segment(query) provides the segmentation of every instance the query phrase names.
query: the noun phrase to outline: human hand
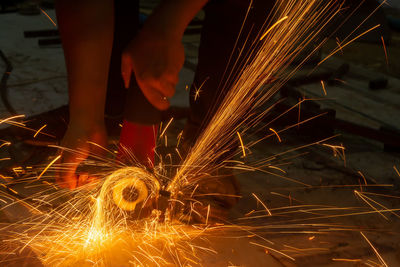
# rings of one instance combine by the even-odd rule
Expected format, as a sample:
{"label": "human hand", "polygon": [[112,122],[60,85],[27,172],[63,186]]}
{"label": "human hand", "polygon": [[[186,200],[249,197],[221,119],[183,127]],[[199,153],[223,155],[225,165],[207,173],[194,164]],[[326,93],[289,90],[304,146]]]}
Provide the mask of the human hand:
{"label": "human hand", "polygon": [[167,109],[169,106],[168,98],[172,97],[175,92],[175,87],[178,82],[178,76],[184,62],[184,48],[179,37],[166,34],[159,34],[150,27],[143,28],[136,38],[126,47],[122,55],[121,64],[121,72],[126,89],[129,87],[132,71],[134,74],[138,84],[143,93],[152,105],[158,109],[163,110]]}
{"label": "human hand", "polygon": [[63,188],[75,189],[77,187],[89,183],[93,179],[86,174],[86,173],[79,176],[76,171],[80,163],[86,159],[90,154],[94,154],[98,155],[103,153],[102,149],[90,143],[94,143],[102,147],[106,147],[107,143],[107,135],[104,122],[98,123],[91,123],[76,121],[70,121],[67,131],[61,143],[61,146],[66,149],[62,151],[61,162],[64,170],[60,171],[56,176],[56,181],[59,186]]}

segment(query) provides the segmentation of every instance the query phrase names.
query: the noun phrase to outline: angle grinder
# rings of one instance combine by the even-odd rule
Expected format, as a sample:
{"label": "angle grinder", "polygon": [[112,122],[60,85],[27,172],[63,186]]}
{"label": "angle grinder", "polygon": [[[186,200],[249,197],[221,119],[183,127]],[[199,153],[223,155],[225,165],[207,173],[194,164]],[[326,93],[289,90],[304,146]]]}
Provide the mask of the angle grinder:
{"label": "angle grinder", "polygon": [[163,190],[162,190],[160,182],[155,176],[155,175],[143,168],[137,167],[126,167],[117,170],[107,177],[101,190],[107,193],[109,199],[111,199],[113,204],[120,212],[128,214],[131,219],[139,219],[148,217],[156,211],[159,213],[158,218],[163,221],[164,215],[168,205],[169,193]]}

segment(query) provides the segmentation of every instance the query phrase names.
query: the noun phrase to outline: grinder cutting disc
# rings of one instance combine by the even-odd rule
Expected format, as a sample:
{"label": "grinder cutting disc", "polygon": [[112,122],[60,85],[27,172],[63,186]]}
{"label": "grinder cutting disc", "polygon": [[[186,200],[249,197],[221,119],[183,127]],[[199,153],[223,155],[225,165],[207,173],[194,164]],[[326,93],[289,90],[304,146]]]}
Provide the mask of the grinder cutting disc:
{"label": "grinder cutting disc", "polygon": [[108,198],[112,200],[113,205],[117,206],[121,213],[129,213],[130,217],[134,217],[135,219],[148,216],[151,213],[153,206],[157,201],[160,189],[160,184],[156,177],[145,169],[136,167],[126,167],[116,171],[107,177],[102,189],[103,192],[107,192]]}
{"label": "grinder cutting disc", "polygon": [[127,211],[134,211],[137,204],[141,203],[147,199],[149,194],[146,184],[142,181],[138,179],[132,177],[128,177],[117,182],[113,189],[113,200],[116,205],[120,208]]}

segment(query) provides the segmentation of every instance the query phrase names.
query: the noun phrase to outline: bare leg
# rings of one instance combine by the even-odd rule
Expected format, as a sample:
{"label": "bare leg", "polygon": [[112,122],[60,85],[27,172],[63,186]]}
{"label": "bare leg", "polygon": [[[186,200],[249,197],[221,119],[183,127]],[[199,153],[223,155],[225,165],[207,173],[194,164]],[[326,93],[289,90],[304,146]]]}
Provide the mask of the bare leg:
{"label": "bare leg", "polygon": [[[68,130],[61,145],[75,149],[82,149],[88,152],[93,150],[86,141],[93,141],[102,145],[106,145],[106,134],[104,124],[104,108],[110,59],[113,40],[114,22],[113,0],[58,0],[56,3],[57,19],[63,45],[68,76],[70,119]],[[71,163],[71,169],[59,177],[60,186],[72,188],[77,187],[77,180],[75,176],[75,171],[81,160],[70,154],[63,154],[62,162]]]}

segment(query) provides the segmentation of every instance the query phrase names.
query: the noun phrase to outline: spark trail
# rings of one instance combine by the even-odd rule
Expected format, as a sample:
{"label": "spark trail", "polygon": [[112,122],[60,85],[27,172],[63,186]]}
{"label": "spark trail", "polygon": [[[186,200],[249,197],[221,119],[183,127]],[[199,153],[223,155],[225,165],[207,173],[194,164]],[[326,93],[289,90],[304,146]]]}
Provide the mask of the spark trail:
{"label": "spark trail", "polygon": [[[271,18],[272,23],[259,33],[259,37],[250,45],[250,52],[244,56],[242,69],[234,79],[232,85],[215,114],[190,151],[184,162],[168,187],[169,191],[177,193],[184,188],[193,188],[197,183],[201,173],[211,173],[217,169],[223,167],[224,163],[216,164],[218,158],[222,157],[235,143],[235,135],[239,133],[243,136],[249,128],[245,128],[245,124],[257,125],[261,118],[255,120],[251,115],[253,111],[260,107],[273,96],[292,75],[301,67],[302,63],[293,70],[288,71],[288,67],[293,60],[300,56],[303,50],[316,40],[327,25],[340,11],[342,5],[341,1],[322,1],[309,0],[305,1],[278,1]],[[304,56],[304,62],[311,55]]]}

